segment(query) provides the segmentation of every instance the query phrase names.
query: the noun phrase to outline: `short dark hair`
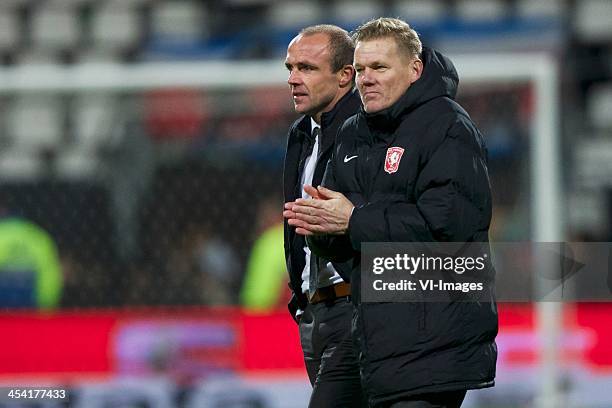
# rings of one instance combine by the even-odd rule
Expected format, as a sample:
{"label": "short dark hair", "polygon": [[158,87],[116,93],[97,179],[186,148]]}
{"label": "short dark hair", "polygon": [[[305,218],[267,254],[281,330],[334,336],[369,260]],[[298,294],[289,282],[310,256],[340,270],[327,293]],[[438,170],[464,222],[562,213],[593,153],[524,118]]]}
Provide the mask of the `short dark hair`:
{"label": "short dark hair", "polygon": [[400,19],[396,18],[380,17],[382,18],[373,19],[359,26],[353,33],[352,37],[355,43],[362,41],[366,41],[389,37],[394,39],[400,51],[410,58],[420,58],[422,51],[422,44],[416,31],[406,22]]}
{"label": "short dark hair", "polygon": [[337,72],[347,65],[352,65],[355,46],[353,40],[347,31],[337,26],[329,24],[323,24],[306,27],[299,32],[299,35],[307,36],[317,34],[326,34],[329,39],[329,43],[331,58],[330,65],[333,72]]}

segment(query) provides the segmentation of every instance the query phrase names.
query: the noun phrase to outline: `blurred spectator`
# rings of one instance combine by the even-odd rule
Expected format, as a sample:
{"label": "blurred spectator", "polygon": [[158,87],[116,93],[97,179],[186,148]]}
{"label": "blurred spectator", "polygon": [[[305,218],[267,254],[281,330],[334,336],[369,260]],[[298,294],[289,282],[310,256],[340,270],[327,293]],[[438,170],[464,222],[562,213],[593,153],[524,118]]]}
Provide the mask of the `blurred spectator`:
{"label": "blurred spectator", "polygon": [[233,248],[225,241],[218,236],[212,234],[204,230],[200,230],[194,237],[192,249],[192,256],[199,274],[202,278],[203,284],[203,289],[202,296],[205,304],[234,304],[237,300],[233,289],[240,274],[240,265],[237,260],[238,258]]}
{"label": "blurred spectator", "polygon": [[245,308],[261,311],[268,310],[278,307],[284,307],[289,300],[290,294],[287,285],[287,275],[283,246],[283,226],[281,214],[282,202],[277,196],[263,201],[259,209],[257,219],[259,223],[257,238],[252,248],[247,265],[246,273],[240,295],[242,304]]}
{"label": "blurred spectator", "polygon": [[64,281],[62,290],[61,303],[57,306],[63,308],[88,307],[106,307],[125,303],[125,293],[129,287],[126,283],[126,275],[119,274],[120,266],[109,263],[83,259],[71,249],[61,251],[60,258]]}
{"label": "blurred spectator", "polygon": [[159,289],[162,303],[177,304],[191,304],[224,305],[235,303],[232,289],[239,276],[240,269],[234,249],[226,242],[212,232],[211,228],[204,224],[192,224],[187,226],[183,239],[170,251],[164,273],[164,278]]}
{"label": "blurred spectator", "polygon": [[29,307],[52,308],[58,305],[62,291],[63,279],[56,245],[52,237],[42,228],[26,219],[10,216],[0,209],[0,238],[0,307]]}

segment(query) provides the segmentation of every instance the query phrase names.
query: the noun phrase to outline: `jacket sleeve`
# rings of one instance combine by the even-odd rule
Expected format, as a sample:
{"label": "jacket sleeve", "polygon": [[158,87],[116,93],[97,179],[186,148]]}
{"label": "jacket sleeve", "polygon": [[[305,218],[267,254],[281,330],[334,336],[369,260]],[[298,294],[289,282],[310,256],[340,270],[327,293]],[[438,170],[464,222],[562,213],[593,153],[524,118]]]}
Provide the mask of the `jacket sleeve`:
{"label": "jacket sleeve", "polygon": [[292,294],[290,299],[287,305],[288,310],[294,322],[299,323],[298,315],[298,311],[301,310],[299,304],[296,294],[292,291]]}
{"label": "jacket sleeve", "polygon": [[[288,224],[286,218],[284,221],[284,248],[286,268],[289,273],[289,281],[288,286],[292,293],[288,306],[292,318],[296,321],[296,312],[305,306],[305,298],[300,291],[300,278],[301,272],[293,269],[299,269],[299,265],[296,265],[295,258],[296,249],[292,243],[294,241],[295,233]],[[301,145],[298,134],[298,129],[299,125],[304,119],[299,117],[291,126],[288,132],[287,139],[287,144],[283,169],[283,188],[284,202],[294,201],[295,197],[295,188],[297,181],[297,161],[299,160]],[[300,247],[299,252],[303,251]]]}
{"label": "jacket sleeve", "polygon": [[[320,257],[335,263],[343,263],[352,259],[355,253],[350,241],[346,235],[315,235],[306,237],[306,241],[311,251]],[[327,164],[321,185],[332,190],[337,191],[337,187],[335,175],[335,151]],[[348,276],[342,275],[343,279],[347,280]]]}
{"label": "jacket sleeve", "polygon": [[460,117],[450,128],[440,144],[431,155],[416,180],[416,202],[400,201],[385,201],[369,203],[354,210],[350,220],[348,233],[353,249],[360,250],[361,242],[413,242],[444,241],[461,242],[470,241],[478,231],[486,230],[489,226],[491,209],[490,189],[486,163],[486,153],[481,135],[469,119]]}
{"label": "jacket sleeve", "polygon": [[342,263],[351,260],[355,253],[350,241],[346,235],[315,235],[306,237],[306,242],[313,253],[320,257],[328,260],[334,263]]}

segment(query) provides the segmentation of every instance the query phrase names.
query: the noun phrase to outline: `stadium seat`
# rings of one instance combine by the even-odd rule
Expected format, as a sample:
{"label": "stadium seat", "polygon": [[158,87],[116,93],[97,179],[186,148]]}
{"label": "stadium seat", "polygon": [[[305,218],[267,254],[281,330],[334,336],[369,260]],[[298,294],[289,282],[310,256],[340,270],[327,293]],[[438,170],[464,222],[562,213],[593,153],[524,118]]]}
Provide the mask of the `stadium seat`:
{"label": "stadium seat", "polygon": [[107,3],[96,9],[93,15],[91,26],[92,49],[104,54],[113,53],[127,49],[136,46],[140,41],[142,33],[141,21],[136,10],[128,5],[120,3]]}
{"label": "stadium seat", "polygon": [[601,186],[608,186],[612,185],[610,174],[612,174],[612,162],[609,157],[612,157],[612,142],[609,137],[593,136],[590,139],[584,140],[579,144],[574,152],[573,162],[576,166],[574,177],[578,180],[580,186],[587,188],[601,188]]}
{"label": "stadium seat", "polygon": [[462,20],[471,22],[480,21],[490,22],[492,20],[498,20],[506,16],[508,12],[506,4],[499,0],[461,0],[456,3],[456,12],[458,17]]}
{"label": "stadium seat", "polygon": [[5,181],[27,181],[38,178],[43,174],[43,167],[42,162],[38,156],[23,152],[13,148],[3,149],[0,155],[0,180]]}
{"label": "stadium seat", "polygon": [[94,152],[112,139],[108,135],[112,130],[113,120],[115,109],[116,99],[110,95],[102,94],[86,94],[78,97],[74,100],[71,111],[74,136],[74,144],[80,150]]}
{"label": "stadium seat", "polygon": [[91,152],[82,150],[75,146],[71,146],[68,150],[62,150],[59,154],[55,162],[55,173],[57,177],[63,180],[76,180],[80,179],[85,180],[90,180],[100,175],[100,162],[99,157]]}
{"label": "stadium seat", "polygon": [[608,0],[583,0],[576,3],[576,10],[572,19],[577,36],[585,41],[608,41],[612,39],[612,25],[610,21],[610,16],[612,16],[612,2]]}
{"label": "stadium seat", "polygon": [[605,201],[602,196],[604,192],[599,189],[594,189],[583,188],[579,189],[572,189],[567,192],[567,218],[566,222],[572,229],[581,231],[588,230],[596,231],[605,225],[606,214]]}
{"label": "stadium seat", "polygon": [[14,10],[8,9],[0,8],[0,52],[9,50],[13,50],[19,45],[20,37],[19,28],[20,30],[19,23]]}
{"label": "stadium seat", "polygon": [[587,96],[587,107],[589,119],[594,127],[599,130],[606,130],[610,132],[610,136],[612,137],[612,82],[608,82],[600,85],[593,86],[590,90]]}
{"label": "stadium seat", "polygon": [[76,97],[71,104],[71,118],[73,137],[72,143],[59,152],[55,165],[56,174],[62,179],[87,179],[95,177],[99,172],[100,157],[106,147],[114,143],[113,131],[115,108],[117,101],[113,96],[106,94],[86,94]]}
{"label": "stadium seat", "polygon": [[285,29],[289,28],[294,29],[300,29],[308,24],[322,23],[323,13],[319,5],[315,2],[296,0],[292,1],[288,1],[276,3],[269,9],[268,18],[270,26]]}
{"label": "stadium seat", "polygon": [[384,10],[381,3],[362,0],[358,1],[344,0],[336,1],[331,8],[331,13],[335,21],[340,25],[347,29],[352,29],[353,27],[363,23],[368,20],[384,15]]}
{"label": "stadium seat", "polygon": [[34,9],[31,24],[32,45],[34,50],[56,51],[60,51],[73,48],[77,45],[81,37],[79,22],[72,7],[61,7],[52,3],[48,3]]}
{"label": "stadium seat", "polygon": [[530,0],[518,0],[516,6],[518,16],[522,18],[552,18],[557,19],[562,17],[566,9],[564,2],[557,0],[540,0],[536,1]]}
{"label": "stadium seat", "polygon": [[393,14],[405,19],[410,23],[417,22],[433,23],[437,22],[443,18],[445,14],[445,6],[440,0],[404,0],[395,3],[394,12]]}
{"label": "stadium seat", "polygon": [[158,41],[181,42],[189,42],[200,39],[207,34],[205,31],[207,16],[206,11],[200,2],[190,1],[184,1],[166,2],[159,2],[153,6],[151,21],[151,33],[154,40]]}
{"label": "stadium seat", "polygon": [[7,124],[7,132],[12,139],[12,145],[21,151],[34,154],[49,149],[54,150],[59,146],[62,141],[63,129],[63,119],[62,105],[57,97],[46,95],[23,95],[16,98],[8,109],[8,113],[6,118]]}

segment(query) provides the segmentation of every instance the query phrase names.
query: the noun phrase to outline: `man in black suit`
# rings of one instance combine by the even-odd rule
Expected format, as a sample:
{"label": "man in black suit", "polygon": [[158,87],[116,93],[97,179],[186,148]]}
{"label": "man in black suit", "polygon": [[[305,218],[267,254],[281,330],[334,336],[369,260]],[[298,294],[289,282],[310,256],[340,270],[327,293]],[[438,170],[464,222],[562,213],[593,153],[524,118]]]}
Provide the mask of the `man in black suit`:
{"label": "man in black suit", "polygon": [[[346,31],[334,25],[318,25],[303,29],[289,44],[285,64],[289,74],[288,82],[296,112],[304,114],[290,127],[284,169],[284,202],[292,202],[299,198],[311,198],[303,190],[303,185],[317,185],[321,182],[334,142],[337,130],[347,118],[357,113],[360,107],[359,97],[354,89],[354,70],[352,66],[354,47],[352,40]],[[301,343],[308,375],[313,388],[309,406],[314,408],[335,407],[360,407],[363,400],[357,358],[352,344],[350,332],[352,313],[352,306],[350,302],[350,286],[347,280],[349,268],[323,261],[310,253],[303,236],[295,233],[295,229],[284,222],[285,253],[293,295],[288,307],[292,316],[299,324]]]}

